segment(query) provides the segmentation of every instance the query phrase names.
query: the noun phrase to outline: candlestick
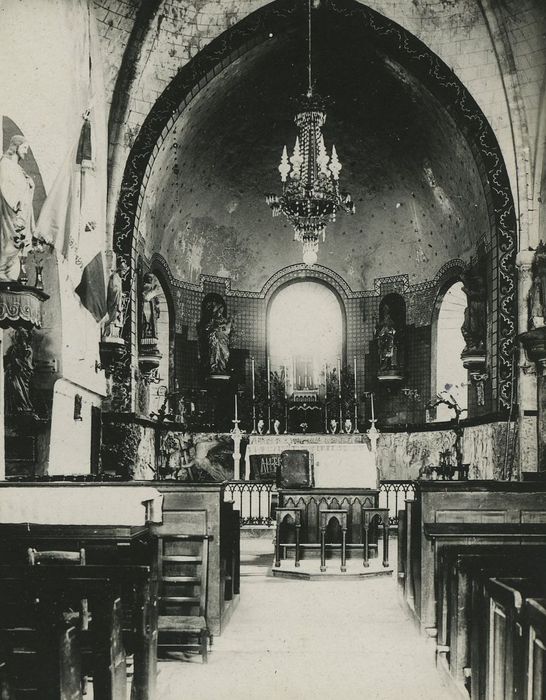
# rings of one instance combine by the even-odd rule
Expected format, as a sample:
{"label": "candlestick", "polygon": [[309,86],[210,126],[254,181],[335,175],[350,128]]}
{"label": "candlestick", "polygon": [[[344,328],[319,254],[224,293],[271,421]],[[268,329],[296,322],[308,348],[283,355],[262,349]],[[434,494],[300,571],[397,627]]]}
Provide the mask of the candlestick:
{"label": "candlestick", "polygon": [[357,396],[357,359],[355,355],[354,358],[354,396],[356,402]]}
{"label": "candlestick", "polygon": [[339,358],[338,357],[337,364],[337,368],[338,388],[338,396],[341,400],[341,362]]}
{"label": "candlestick", "polygon": [[253,356],[251,359],[251,363],[252,383],[252,396],[253,402],[255,399],[255,360]]}
{"label": "candlestick", "polygon": [[375,422],[374,407],[374,396],[373,391],[370,395],[371,399],[371,416],[372,426]]}
{"label": "candlestick", "polygon": [[235,412],[235,421],[238,422],[238,403],[237,394],[236,392],[234,396]]}
{"label": "candlestick", "polygon": [[267,393],[268,401],[270,398],[270,373],[271,375],[270,366],[270,360],[268,356],[267,361]]}

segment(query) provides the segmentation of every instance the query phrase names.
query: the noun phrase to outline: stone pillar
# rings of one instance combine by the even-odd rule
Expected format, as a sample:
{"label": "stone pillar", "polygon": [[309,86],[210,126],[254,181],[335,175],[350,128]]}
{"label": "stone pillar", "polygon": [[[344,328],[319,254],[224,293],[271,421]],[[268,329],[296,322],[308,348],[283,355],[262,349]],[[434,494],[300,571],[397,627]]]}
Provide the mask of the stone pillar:
{"label": "stone pillar", "polygon": [[[537,399],[538,395],[536,365],[526,350],[525,343],[522,337],[522,342],[524,349],[520,354],[518,365],[518,400],[519,414],[518,419],[519,427],[518,434],[520,471],[537,471],[538,465],[538,414]],[[531,267],[535,251],[525,250],[519,252],[516,259],[518,274],[518,330],[520,334],[526,334],[528,327],[528,317],[527,300],[532,280]]]}
{"label": "stone pillar", "polygon": [[[537,403],[537,423],[538,471],[546,471],[546,327],[539,327],[521,334],[520,337],[524,348],[530,360],[535,363],[536,367]],[[522,463],[526,471],[531,470],[523,458]]]}

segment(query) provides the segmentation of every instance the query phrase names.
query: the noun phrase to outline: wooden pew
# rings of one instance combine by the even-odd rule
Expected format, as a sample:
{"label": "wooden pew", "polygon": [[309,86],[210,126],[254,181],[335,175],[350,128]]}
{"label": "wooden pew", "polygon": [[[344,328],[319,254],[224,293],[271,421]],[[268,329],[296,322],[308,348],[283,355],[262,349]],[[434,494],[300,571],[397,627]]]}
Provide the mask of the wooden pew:
{"label": "wooden pew", "polygon": [[407,509],[409,535],[408,560],[406,567],[406,598],[408,605],[414,612],[422,630],[435,637],[437,631],[435,583],[438,572],[438,557],[442,547],[455,544],[463,545],[481,543],[495,545],[507,543],[546,543],[546,482],[448,481],[416,481],[415,486],[415,502]]}
{"label": "wooden pew", "polygon": [[440,657],[439,661],[447,664],[451,676],[456,684],[463,686],[468,681],[466,669],[470,668],[470,630],[472,621],[470,573],[475,565],[481,572],[489,571],[495,576],[499,571],[516,575],[523,573],[533,573],[546,556],[546,546],[530,545],[526,546],[506,544],[502,545],[446,546],[439,554],[439,571],[436,588],[437,614],[438,625],[437,650]]}
{"label": "wooden pew", "polygon": [[[238,579],[239,563],[239,545],[234,543],[234,539],[238,537],[238,529],[234,531],[233,518],[234,511],[232,502],[224,502],[224,484],[218,483],[189,484],[165,480],[166,481],[132,482],[135,487],[147,487],[152,486],[163,494],[163,524],[153,524],[152,531],[159,539],[174,535],[201,536],[206,535],[209,539],[208,573],[206,611],[207,625],[213,635],[220,634],[230,618],[239,601],[239,593],[235,591],[233,582]],[[159,559],[159,583],[161,587],[161,573],[165,568]],[[226,587],[226,575],[232,579]]]}
{"label": "wooden pew", "polygon": [[[45,566],[30,567],[4,564],[0,568],[0,588],[3,592],[1,600],[6,602],[16,589],[20,594],[8,616],[12,623],[28,624],[28,603],[39,599],[43,610],[61,611],[76,607],[79,600],[84,596],[89,602],[93,622],[88,631],[80,631],[79,640],[85,649],[87,671],[92,675],[96,700],[124,700],[126,680],[124,641],[135,656],[135,665],[132,698],[142,700],[152,700],[155,694],[157,622],[149,613],[155,607],[150,604],[150,567],[110,566],[97,565],[73,567]],[[47,658],[47,637],[41,625],[36,631],[37,653],[40,659]],[[128,612],[132,618],[131,627],[122,634],[123,612]],[[5,630],[8,640],[11,632],[21,629],[17,627]],[[133,592],[130,600],[127,592],[128,586]],[[39,667],[47,669],[47,663],[41,662]],[[41,640],[46,640],[46,647],[41,647]],[[124,603],[120,597],[122,589],[126,591],[123,595]],[[17,618],[17,604],[21,610]],[[38,698],[47,696],[38,694]]]}
{"label": "wooden pew", "polygon": [[[490,584],[491,572],[481,570],[476,564],[471,574],[471,600],[473,623],[471,631],[470,654],[472,672],[471,683],[471,695],[473,699],[484,700],[495,696],[491,695],[494,685],[490,685],[489,668],[492,660],[494,648],[497,640],[491,635],[491,628],[498,634],[499,630],[498,619],[494,620],[493,608],[487,588]],[[542,586],[544,584],[529,578],[529,585],[531,590],[537,585]],[[501,691],[498,685],[500,678],[496,677],[497,691]],[[500,647],[497,651],[497,658],[501,655]],[[504,648],[502,656],[507,652]],[[499,697],[503,700],[504,694]]]}
{"label": "wooden pew", "polygon": [[489,619],[487,649],[484,654],[485,670],[483,676],[485,683],[485,691],[481,695],[506,700],[524,697],[526,672],[525,671],[525,641],[523,637],[523,616],[526,600],[532,597],[546,595],[546,571],[534,571],[536,577],[491,579],[485,582],[485,604],[489,603]]}
{"label": "wooden pew", "polygon": [[524,695],[525,700],[543,700],[546,696],[546,597],[532,598],[526,601],[523,615],[526,656],[525,661],[525,675],[524,682],[526,691]]}

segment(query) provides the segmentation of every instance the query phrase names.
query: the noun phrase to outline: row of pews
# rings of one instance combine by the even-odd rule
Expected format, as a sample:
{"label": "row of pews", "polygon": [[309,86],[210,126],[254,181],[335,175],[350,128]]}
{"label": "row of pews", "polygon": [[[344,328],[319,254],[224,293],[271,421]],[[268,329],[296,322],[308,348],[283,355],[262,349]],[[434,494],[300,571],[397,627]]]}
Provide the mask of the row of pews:
{"label": "row of pews", "polygon": [[408,501],[399,515],[398,579],[400,592],[421,630],[434,645],[437,666],[456,696],[482,700],[500,700],[518,698],[525,700],[544,700],[546,693],[546,487],[545,481],[509,482],[474,481],[460,482],[416,481],[415,501]]}
{"label": "row of pews", "polygon": [[185,485],[174,482],[153,482],[125,484],[73,484],[48,482],[47,487],[40,483],[0,484],[0,699],[81,700],[91,691],[94,700],[152,700],[156,698],[157,659],[180,661],[194,651],[206,661],[213,635],[222,632],[239,598],[239,516],[232,503],[225,503],[222,484]]}

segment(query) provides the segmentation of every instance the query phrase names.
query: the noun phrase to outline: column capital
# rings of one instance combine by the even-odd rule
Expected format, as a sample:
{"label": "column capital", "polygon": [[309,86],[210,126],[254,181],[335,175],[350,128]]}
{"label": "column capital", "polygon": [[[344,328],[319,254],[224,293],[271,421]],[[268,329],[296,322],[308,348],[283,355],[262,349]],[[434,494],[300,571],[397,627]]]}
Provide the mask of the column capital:
{"label": "column capital", "polygon": [[534,258],[535,252],[534,250],[522,250],[517,253],[516,258],[516,266],[520,269],[527,269],[531,267]]}
{"label": "column capital", "polygon": [[543,366],[546,361],[546,326],[539,327],[520,334],[519,338],[529,358],[534,362]]}

